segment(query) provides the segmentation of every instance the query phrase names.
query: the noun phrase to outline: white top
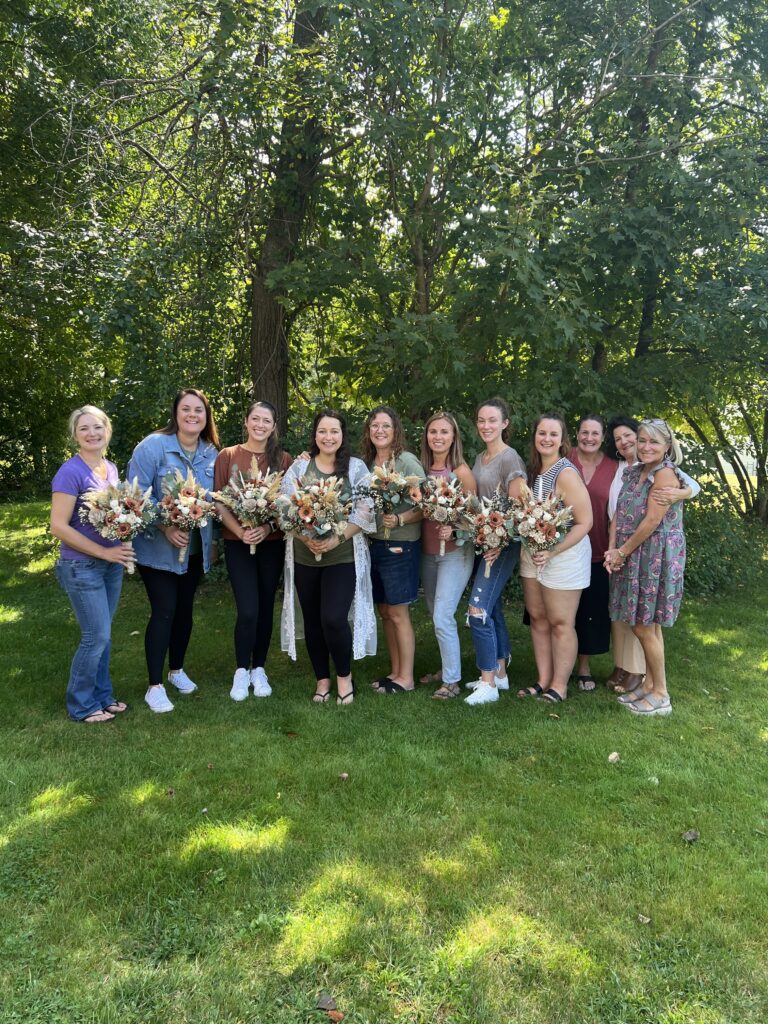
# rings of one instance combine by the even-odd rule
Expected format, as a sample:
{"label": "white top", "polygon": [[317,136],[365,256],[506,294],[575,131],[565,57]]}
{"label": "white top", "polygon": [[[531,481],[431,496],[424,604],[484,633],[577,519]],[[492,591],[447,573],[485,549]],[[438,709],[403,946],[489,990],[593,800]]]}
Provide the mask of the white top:
{"label": "white top", "polygon": [[[607,509],[609,522],[615,518],[618,499],[623,483],[624,473],[629,464],[624,460],[619,460],[615,475],[610,488]],[[692,493],[691,497],[695,497],[700,493],[701,489],[700,485],[678,467],[675,467],[677,472],[682,478],[687,486],[691,487]]]}
{"label": "white top", "polygon": [[[348,521],[360,527],[363,532],[355,534],[352,539],[356,579],[355,594],[350,611],[353,640],[353,656],[356,660],[376,653],[377,639],[377,629],[373,603],[368,543],[365,534],[375,532],[376,526],[372,502],[366,498],[358,498]],[[286,545],[284,575],[284,597],[281,618],[281,647],[295,662],[297,633],[296,618],[296,601],[294,589],[294,561],[293,536],[286,532]],[[293,495],[309,464],[309,460],[296,460],[285,473],[281,487],[282,493]],[[369,475],[367,468],[361,460],[353,457],[349,462],[348,478],[353,489],[366,482]]]}

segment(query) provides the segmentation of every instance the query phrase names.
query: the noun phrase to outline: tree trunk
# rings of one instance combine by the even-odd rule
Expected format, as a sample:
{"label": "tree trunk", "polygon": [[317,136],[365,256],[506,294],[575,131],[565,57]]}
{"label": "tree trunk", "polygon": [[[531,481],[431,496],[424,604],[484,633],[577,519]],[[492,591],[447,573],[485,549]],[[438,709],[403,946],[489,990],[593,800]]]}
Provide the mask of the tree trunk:
{"label": "tree trunk", "polygon": [[[295,257],[305,220],[308,205],[319,177],[322,154],[323,131],[317,118],[310,108],[310,100],[302,101],[302,80],[308,73],[299,67],[296,76],[296,93],[301,99],[284,117],[275,165],[272,206],[259,256],[254,265],[251,283],[250,359],[254,398],[264,398],[277,408],[279,428],[284,432],[287,426],[289,353],[287,321],[283,289],[270,287],[268,277],[275,270],[289,265]],[[298,53],[314,48],[325,27],[325,9],[297,12],[293,30],[292,49]]]}

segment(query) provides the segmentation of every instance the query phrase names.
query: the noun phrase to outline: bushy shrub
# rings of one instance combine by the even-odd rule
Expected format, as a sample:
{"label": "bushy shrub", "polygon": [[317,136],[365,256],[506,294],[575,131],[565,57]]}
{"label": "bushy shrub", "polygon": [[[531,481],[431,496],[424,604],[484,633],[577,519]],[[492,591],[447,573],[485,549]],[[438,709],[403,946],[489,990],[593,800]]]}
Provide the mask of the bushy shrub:
{"label": "bushy shrub", "polygon": [[768,536],[764,528],[753,520],[746,520],[736,514],[725,498],[712,487],[705,486],[698,498],[685,503],[684,522],[688,551],[685,582],[686,594],[704,596],[719,594],[733,586],[746,586],[755,581],[761,572]]}

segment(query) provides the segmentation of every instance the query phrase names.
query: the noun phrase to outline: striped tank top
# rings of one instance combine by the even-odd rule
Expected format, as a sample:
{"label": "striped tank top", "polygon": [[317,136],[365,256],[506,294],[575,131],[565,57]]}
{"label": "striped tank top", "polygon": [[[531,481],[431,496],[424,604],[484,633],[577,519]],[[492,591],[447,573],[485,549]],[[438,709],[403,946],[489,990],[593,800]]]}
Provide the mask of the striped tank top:
{"label": "striped tank top", "polygon": [[578,472],[575,466],[569,459],[562,457],[548,469],[543,473],[537,476],[532,489],[535,499],[542,499],[548,496],[555,488],[557,480],[563,469],[571,468]]}

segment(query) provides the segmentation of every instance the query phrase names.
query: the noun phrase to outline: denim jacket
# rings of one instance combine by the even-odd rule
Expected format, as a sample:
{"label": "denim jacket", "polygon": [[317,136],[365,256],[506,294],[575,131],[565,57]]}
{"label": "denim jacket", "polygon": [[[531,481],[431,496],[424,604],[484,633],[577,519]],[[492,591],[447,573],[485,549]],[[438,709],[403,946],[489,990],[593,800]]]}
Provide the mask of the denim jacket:
{"label": "denim jacket", "polygon": [[[142,490],[152,486],[152,498],[155,503],[163,497],[162,483],[165,477],[178,469],[185,477],[191,468],[196,482],[210,491],[213,487],[214,462],[218,453],[216,447],[200,438],[195,454],[190,458],[182,448],[175,434],[170,435],[157,433],[147,436],[135,448],[127,468],[127,478],[132,481],[135,476]],[[162,530],[150,527],[135,538],[133,543],[138,563],[153,568],[180,574],[186,572],[187,561],[179,562],[178,551],[166,538]],[[210,521],[208,525],[200,530],[204,572],[209,570],[213,527]]]}

